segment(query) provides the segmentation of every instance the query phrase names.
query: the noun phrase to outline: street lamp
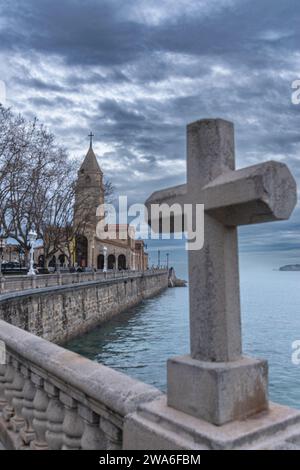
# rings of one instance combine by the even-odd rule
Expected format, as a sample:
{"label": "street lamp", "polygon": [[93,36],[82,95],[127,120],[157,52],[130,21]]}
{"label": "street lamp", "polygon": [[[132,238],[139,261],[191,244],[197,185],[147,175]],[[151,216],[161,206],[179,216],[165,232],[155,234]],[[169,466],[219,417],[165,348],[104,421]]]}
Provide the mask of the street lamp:
{"label": "street lamp", "polygon": [[30,244],[30,266],[29,270],[27,274],[33,276],[31,275],[36,275],[34,268],[34,244],[37,238],[37,233],[33,230],[31,230],[28,235],[29,240]]}
{"label": "street lamp", "polygon": [[169,253],[166,254],[167,262],[167,269],[169,269]]}
{"label": "street lamp", "polygon": [[103,272],[105,272],[106,274],[107,270],[107,248],[105,245],[103,248],[104,263],[103,268]]}
{"label": "street lamp", "polygon": [[93,241],[92,246],[92,258],[91,262],[92,260],[91,264],[93,272],[95,270],[94,267],[94,258],[95,246]]}
{"label": "street lamp", "polygon": [[6,240],[4,238],[0,238],[0,278],[2,275],[2,269],[3,255],[6,244]]}

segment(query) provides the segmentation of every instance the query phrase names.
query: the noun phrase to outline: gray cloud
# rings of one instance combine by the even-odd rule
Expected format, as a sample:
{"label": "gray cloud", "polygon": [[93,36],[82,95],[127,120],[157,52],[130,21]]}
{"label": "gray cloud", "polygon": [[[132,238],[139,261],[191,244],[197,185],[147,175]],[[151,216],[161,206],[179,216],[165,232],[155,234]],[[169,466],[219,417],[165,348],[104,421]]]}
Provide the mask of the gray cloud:
{"label": "gray cloud", "polygon": [[[270,159],[279,159],[288,163],[299,182],[300,178],[299,153],[300,149],[299,116],[300,107],[291,104],[291,81],[300,77],[299,44],[299,9],[297,0],[179,0],[175,3],[168,0],[142,0],[138,3],[127,0],[96,1],[46,0],[9,1],[0,0],[0,56],[3,60],[3,78],[7,81],[8,101],[17,110],[30,117],[36,115],[52,129],[73,156],[82,157],[87,145],[87,133],[91,128],[96,135],[95,147],[105,172],[114,182],[119,192],[126,192],[132,200],[142,201],[154,190],[169,185],[182,183],[185,179],[185,127],[188,122],[205,117],[221,117],[234,121],[236,131],[237,163],[239,167]],[[241,229],[241,245],[260,250],[299,247],[299,210],[289,222]]]}

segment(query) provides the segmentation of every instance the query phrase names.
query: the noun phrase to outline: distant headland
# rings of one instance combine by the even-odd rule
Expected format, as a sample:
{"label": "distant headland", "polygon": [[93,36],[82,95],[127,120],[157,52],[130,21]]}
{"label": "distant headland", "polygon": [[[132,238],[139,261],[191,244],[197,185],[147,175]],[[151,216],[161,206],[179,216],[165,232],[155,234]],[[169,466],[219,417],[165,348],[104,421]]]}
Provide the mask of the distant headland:
{"label": "distant headland", "polygon": [[286,265],[279,268],[280,271],[300,271],[300,264],[289,264],[291,265]]}

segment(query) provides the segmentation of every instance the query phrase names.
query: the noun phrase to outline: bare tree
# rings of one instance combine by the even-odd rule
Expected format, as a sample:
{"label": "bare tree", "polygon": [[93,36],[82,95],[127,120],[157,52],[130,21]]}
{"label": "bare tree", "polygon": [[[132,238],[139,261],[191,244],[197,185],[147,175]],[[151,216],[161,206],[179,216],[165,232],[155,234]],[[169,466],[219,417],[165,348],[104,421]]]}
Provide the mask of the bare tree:
{"label": "bare tree", "polygon": [[14,116],[10,109],[4,108],[0,103],[0,232],[1,236],[8,236],[7,225],[5,222],[5,214],[10,188],[9,174],[16,173],[22,167],[20,155],[21,151],[25,144],[24,141],[24,119],[20,116]]}
{"label": "bare tree", "polygon": [[61,150],[54,145],[54,137],[46,131],[44,127],[38,124],[37,120],[28,123],[21,119],[14,128],[12,148],[6,152],[6,164],[4,182],[3,186],[5,190],[3,201],[3,226],[7,235],[8,236],[15,239],[24,251],[26,260],[30,247],[28,240],[28,235],[31,229],[35,228],[40,217],[44,204],[45,195],[58,176],[60,166]]}
{"label": "bare tree", "polygon": [[114,198],[115,192],[115,188],[110,180],[106,179],[104,179],[104,194],[105,202],[109,204],[110,203],[112,203]]}
{"label": "bare tree", "polygon": [[[59,251],[65,253],[70,265],[72,261],[72,254],[74,250],[74,241],[78,235],[83,233],[92,208],[88,200],[81,200],[83,217],[78,221],[74,221],[75,186],[77,162],[69,158],[65,149],[56,144],[54,136],[42,125],[35,119],[30,122],[25,121],[20,115],[16,116],[9,110],[0,105],[0,235],[16,239],[27,260],[30,248],[28,237],[30,230],[35,229],[39,239],[43,240],[44,257],[47,265],[51,258]],[[110,201],[114,192],[111,182],[106,180],[104,186],[105,198]]]}

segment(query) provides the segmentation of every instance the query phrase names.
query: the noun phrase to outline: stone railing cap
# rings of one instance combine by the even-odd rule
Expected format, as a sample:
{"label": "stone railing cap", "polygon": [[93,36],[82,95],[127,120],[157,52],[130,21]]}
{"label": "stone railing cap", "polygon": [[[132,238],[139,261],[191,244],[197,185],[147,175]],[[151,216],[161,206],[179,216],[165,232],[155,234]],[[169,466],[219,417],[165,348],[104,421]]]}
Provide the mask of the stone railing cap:
{"label": "stone railing cap", "polygon": [[124,416],[134,411],[138,408],[139,404],[156,399],[162,395],[160,391],[153,387],[107,367],[94,362],[80,355],[63,348],[5,322],[0,319],[0,339],[5,342],[7,348],[13,352],[17,353],[22,359],[40,368],[50,376],[57,378],[61,381],[65,382],[88,397],[94,399],[120,415]]}

